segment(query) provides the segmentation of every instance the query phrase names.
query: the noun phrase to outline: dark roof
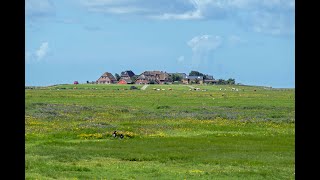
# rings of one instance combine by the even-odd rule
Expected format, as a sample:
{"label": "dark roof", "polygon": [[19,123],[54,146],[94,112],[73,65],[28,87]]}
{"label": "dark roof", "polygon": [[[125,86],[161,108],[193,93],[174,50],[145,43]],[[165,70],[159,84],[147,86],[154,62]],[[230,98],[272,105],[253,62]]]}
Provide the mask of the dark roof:
{"label": "dark roof", "polygon": [[129,70],[121,72],[121,76],[127,76],[131,77],[135,75],[131,70]]}
{"label": "dark roof", "polygon": [[209,80],[214,80],[213,76],[209,75],[206,75],[206,79]]}
{"label": "dark roof", "polygon": [[183,79],[188,79],[193,80],[198,79],[199,80],[203,80],[203,76],[187,76]]}

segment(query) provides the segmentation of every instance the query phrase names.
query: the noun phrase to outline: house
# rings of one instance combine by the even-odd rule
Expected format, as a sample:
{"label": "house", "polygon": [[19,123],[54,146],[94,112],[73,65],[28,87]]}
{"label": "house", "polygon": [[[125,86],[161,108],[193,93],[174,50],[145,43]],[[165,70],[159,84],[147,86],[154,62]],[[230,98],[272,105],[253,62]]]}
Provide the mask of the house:
{"label": "house", "polygon": [[204,83],[211,84],[216,84],[218,81],[213,78],[214,77],[210,75],[206,75],[206,78],[204,79]]}
{"label": "house", "polygon": [[99,84],[112,84],[117,82],[115,78],[111,73],[107,72],[106,72],[96,81],[98,85]]}
{"label": "house", "polygon": [[149,81],[144,74],[142,74],[136,79],[135,84],[149,84],[150,83],[150,79]]}
{"label": "house", "polygon": [[163,84],[167,82],[170,82],[169,78],[169,74],[165,72],[161,71],[145,71],[138,77],[135,83],[138,84]]}
{"label": "house", "polygon": [[126,71],[121,72],[120,79],[118,83],[119,84],[133,84],[133,82],[131,78],[136,75],[130,70],[126,70]]}
{"label": "house", "polygon": [[126,70],[126,71],[121,72],[121,76],[120,74],[121,78],[119,79],[131,79],[131,76],[132,78],[135,74],[130,70]]}
{"label": "house", "polygon": [[199,84],[203,84],[204,78],[203,76],[186,76],[182,79],[182,83],[185,84],[189,84],[194,83]]}

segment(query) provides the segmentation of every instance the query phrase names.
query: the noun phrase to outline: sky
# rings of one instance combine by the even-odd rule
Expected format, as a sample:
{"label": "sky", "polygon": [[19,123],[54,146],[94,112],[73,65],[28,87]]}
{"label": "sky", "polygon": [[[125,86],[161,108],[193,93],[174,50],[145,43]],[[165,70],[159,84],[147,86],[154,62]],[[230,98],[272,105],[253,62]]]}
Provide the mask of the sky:
{"label": "sky", "polygon": [[44,86],[58,84],[70,84],[77,80],[81,83],[97,80],[104,72],[117,73],[127,70],[131,70],[138,75],[148,70],[159,70],[171,73],[178,72],[188,73],[193,70],[206,74],[212,75],[215,79],[225,79],[234,78],[237,83],[249,85],[270,86],[280,88],[295,88],[295,0],[289,0],[148,0],[26,0],[25,12],[25,84],[29,86]]}

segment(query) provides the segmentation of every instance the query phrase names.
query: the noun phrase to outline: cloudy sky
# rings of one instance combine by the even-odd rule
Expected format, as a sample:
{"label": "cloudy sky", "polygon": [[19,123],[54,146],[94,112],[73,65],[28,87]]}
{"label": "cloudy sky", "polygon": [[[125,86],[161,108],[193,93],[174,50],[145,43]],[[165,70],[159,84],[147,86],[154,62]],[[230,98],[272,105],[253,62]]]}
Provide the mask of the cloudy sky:
{"label": "cloudy sky", "polygon": [[278,87],[294,87],[295,65],[295,0],[157,0],[26,0],[26,22],[25,26],[26,36],[25,62],[26,74],[26,85],[48,85],[66,83],[72,83],[76,80],[81,83],[98,79],[103,72],[119,73],[124,70],[131,70],[137,74],[141,73],[145,70],[161,70],[169,72],[188,72],[195,70],[212,75],[217,79],[235,78],[237,82],[245,84]]}

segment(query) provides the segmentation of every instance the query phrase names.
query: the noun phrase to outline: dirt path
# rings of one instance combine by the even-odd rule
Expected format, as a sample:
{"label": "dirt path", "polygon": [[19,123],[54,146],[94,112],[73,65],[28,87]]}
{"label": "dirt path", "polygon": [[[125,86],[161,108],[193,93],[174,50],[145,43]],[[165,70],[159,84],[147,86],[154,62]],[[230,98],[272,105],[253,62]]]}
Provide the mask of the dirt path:
{"label": "dirt path", "polygon": [[190,87],[192,89],[196,88],[190,85],[187,86]]}
{"label": "dirt path", "polygon": [[145,90],[149,85],[147,84],[145,85],[141,88],[141,90]]}

